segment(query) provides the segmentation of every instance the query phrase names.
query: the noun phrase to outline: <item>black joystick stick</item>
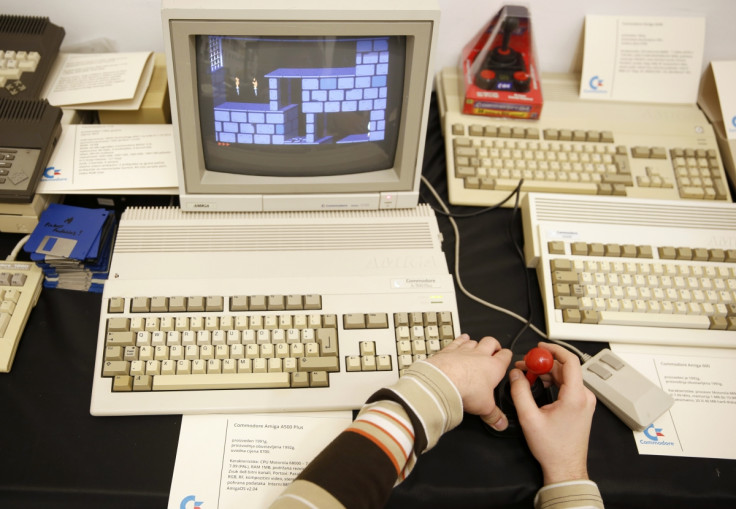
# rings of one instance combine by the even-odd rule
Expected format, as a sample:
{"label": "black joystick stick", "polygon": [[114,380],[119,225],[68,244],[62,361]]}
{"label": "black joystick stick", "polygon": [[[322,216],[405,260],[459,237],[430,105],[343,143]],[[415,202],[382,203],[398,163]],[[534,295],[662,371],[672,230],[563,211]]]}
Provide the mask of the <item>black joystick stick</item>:
{"label": "black joystick stick", "polygon": [[518,65],[519,60],[521,57],[520,53],[509,46],[511,36],[514,30],[518,27],[519,23],[518,18],[514,17],[509,17],[504,22],[502,44],[494,48],[489,55],[488,66],[501,67],[510,67]]}
{"label": "black joystick stick", "polygon": [[[536,346],[528,352],[523,358],[527,368],[526,376],[531,385],[531,391],[535,401],[540,407],[553,402],[556,398],[556,387],[552,386],[546,388],[538,376],[550,371],[554,363],[554,358],[550,352]],[[507,417],[509,425],[505,431],[499,432],[486,425],[487,429],[494,434],[502,436],[519,436],[522,432],[510,391],[510,382],[507,375],[495,389],[495,402]],[[514,366],[517,361],[522,360],[521,355],[515,355],[509,367],[509,372]]]}

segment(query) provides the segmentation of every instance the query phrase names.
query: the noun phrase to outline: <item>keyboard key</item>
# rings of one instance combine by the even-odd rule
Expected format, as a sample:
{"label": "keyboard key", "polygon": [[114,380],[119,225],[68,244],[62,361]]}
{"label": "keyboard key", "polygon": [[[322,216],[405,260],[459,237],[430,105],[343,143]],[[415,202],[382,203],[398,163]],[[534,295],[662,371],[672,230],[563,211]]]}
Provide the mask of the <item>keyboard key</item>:
{"label": "keyboard key", "polygon": [[619,312],[601,311],[599,315],[598,323],[602,325],[621,325],[682,328],[691,329],[707,329],[711,326],[708,316],[696,315],[664,314],[625,312]]}
{"label": "keyboard key", "polygon": [[194,375],[160,375],[153,378],[152,390],[168,391],[173,390],[227,389],[277,388],[290,387],[291,373],[269,373],[208,374]]}

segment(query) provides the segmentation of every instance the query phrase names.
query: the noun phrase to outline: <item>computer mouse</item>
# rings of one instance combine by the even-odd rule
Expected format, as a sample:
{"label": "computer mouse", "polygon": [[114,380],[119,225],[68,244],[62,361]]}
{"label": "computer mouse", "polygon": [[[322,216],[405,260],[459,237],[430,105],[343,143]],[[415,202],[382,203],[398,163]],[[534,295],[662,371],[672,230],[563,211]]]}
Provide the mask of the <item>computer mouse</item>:
{"label": "computer mouse", "polygon": [[520,436],[522,431],[510,391],[509,373],[515,366],[517,361],[524,360],[527,365],[526,375],[531,385],[531,390],[535,401],[539,407],[551,403],[556,400],[558,391],[555,385],[545,387],[538,375],[546,373],[550,370],[553,364],[553,358],[548,351],[537,347],[524,354],[514,354],[505,376],[495,389],[494,394],[495,402],[507,417],[509,425],[505,431],[497,431],[484,422],[487,431],[497,436]]}

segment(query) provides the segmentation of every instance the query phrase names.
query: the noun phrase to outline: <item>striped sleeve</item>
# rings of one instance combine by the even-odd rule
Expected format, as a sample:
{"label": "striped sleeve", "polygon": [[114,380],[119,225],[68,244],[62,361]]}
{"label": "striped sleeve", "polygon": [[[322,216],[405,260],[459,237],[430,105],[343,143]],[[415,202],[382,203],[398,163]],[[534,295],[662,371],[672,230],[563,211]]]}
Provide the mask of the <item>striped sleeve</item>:
{"label": "striped sleeve", "polygon": [[454,428],[462,421],[463,415],[462,399],[457,389],[442,371],[431,364],[423,361],[417,361],[411,365],[397,383],[390,387],[380,390],[370,398],[369,402],[382,399],[396,401],[402,404],[411,420],[415,434],[415,440],[414,449],[417,455],[422,453],[433,447],[444,433]]}
{"label": "striped sleeve", "polygon": [[462,403],[458,392],[446,376],[431,364],[419,361],[413,364],[394,386],[377,392],[361,410],[354,422],[314,459],[297,478],[272,504],[272,509],[314,508],[329,509],[345,507],[358,508],[383,507],[394,485],[404,479],[415,465],[417,455],[436,444],[442,433],[456,426],[462,420]]}
{"label": "striped sleeve", "polygon": [[598,487],[594,482],[587,480],[577,480],[547,485],[541,488],[536,495],[534,502],[535,509],[603,509],[604,505]]}

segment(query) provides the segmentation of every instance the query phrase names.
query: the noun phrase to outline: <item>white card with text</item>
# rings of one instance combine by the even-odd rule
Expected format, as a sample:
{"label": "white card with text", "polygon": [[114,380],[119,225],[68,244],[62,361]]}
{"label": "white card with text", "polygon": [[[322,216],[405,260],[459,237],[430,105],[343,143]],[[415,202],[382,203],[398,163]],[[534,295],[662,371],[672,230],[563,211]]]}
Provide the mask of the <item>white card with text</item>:
{"label": "white card with text", "polygon": [[590,15],[585,20],[584,54],[579,96],[584,99],[640,102],[692,104],[696,102],[702,67],[705,33],[705,19],[700,17],[625,17]]}

